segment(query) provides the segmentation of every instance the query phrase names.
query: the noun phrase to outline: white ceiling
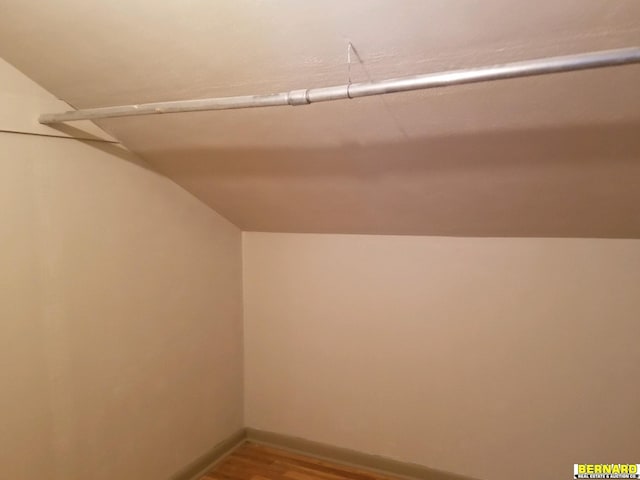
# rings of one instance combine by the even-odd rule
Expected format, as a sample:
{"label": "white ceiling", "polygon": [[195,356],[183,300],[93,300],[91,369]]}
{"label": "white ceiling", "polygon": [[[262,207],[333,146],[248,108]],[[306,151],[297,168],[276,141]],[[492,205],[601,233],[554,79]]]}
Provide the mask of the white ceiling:
{"label": "white ceiling", "polygon": [[[628,66],[307,106],[111,119],[99,123],[114,136],[243,229],[271,231],[465,235],[640,237],[640,66]],[[556,55],[640,45],[640,3],[636,0],[549,0],[534,2],[519,0],[195,0],[64,1],[0,0],[0,55],[63,100],[79,108],[97,106],[282,91],[347,83],[346,48],[351,40],[365,63],[352,66],[354,82]]]}

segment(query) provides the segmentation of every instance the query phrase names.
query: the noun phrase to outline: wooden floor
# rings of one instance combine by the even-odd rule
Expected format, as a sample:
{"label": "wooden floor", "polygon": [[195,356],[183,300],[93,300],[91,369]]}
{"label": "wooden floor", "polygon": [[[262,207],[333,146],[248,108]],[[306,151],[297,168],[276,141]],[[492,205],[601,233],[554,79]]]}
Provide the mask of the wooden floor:
{"label": "wooden floor", "polygon": [[227,457],[204,476],[200,480],[392,480],[392,477],[357,469],[357,468],[336,464],[326,461],[254,443],[245,443]]}

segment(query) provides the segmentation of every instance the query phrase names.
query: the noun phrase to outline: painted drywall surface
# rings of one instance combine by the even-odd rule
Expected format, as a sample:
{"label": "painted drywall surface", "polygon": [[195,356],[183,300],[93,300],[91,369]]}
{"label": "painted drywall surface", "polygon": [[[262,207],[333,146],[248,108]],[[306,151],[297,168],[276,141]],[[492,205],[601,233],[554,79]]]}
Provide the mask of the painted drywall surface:
{"label": "painted drywall surface", "polygon": [[0,131],[37,133],[45,135],[88,139],[97,138],[115,142],[115,138],[109,135],[94,124],[88,121],[76,122],[71,125],[46,126],[39,123],[38,119],[39,113],[73,110],[68,104],[56,98],[33,81],[26,79],[25,75],[0,58],[0,71],[2,75],[2,88],[0,92],[0,103],[3,107],[0,113]]}
{"label": "painted drywall surface", "polygon": [[635,427],[640,419],[640,351],[637,347],[640,330],[640,240],[455,238],[244,233],[246,425],[415,463],[484,480],[570,478],[574,462],[635,462],[639,452]]}
{"label": "painted drywall surface", "polygon": [[[100,124],[159,169],[245,230],[283,232],[410,234],[468,236],[640,237],[640,142],[637,133],[640,129],[640,65],[463,86],[306,106],[108,119]],[[189,0],[107,2],[22,0],[0,2],[0,54],[69,104],[85,107],[274,92],[347,83],[347,42],[353,41],[364,63],[352,64],[352,80],[363,81],[637,45],[640,34],[640,3],[636,0],[321,0]]]}
{"label": "painted drywall surface", "polygon": [[[165,177],[159,175],[116,145],[0,132],[0,461],[3,477],[19,480],[123,479],[165,479],[242,426],[242,359],[241,246],[239,230]],[[24,78],[22,94],[41,95],[32,103],[47,104],[49,97]],[[16,77],[5,65],[0,74]]]}

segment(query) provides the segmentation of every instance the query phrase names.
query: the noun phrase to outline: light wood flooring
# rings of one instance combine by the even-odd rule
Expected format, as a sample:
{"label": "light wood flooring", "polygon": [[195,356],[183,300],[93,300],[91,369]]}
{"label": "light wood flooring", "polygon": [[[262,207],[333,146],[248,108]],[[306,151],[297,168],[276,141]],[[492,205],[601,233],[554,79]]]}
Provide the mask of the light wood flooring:
{"label": "light wood flooring", "polygon": [[311,457],[255,443],[247,442],[239,447],[209,472],[200,479],[203,480],[396,480],[391,477],[353,467],[337,464]]}

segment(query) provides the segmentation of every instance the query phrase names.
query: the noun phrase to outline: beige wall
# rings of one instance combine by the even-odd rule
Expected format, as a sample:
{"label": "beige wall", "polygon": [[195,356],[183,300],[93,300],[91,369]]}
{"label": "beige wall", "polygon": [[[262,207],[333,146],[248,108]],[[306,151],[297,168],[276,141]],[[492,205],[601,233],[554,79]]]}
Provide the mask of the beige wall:
{"label": "beige wall", "polygon": [[570,478],[574,462],[638,462],[637,426],[640,419],[640,240],[535,239],[495,239],[244,233],[246,422],[249,426],[408,461],[485,480]]}
{"label": "beige wall", "polygon": [[[242,340],[241,243],[239,230],[186,192],[112,144],[0,132],[0,453],[1,477],[14,480],[133,479],[159,480],[170,476],[242,426]],[[45,109],[59,109],[60,103],[5,63],[0,63],[0,99],[6,108],[0,109],[1,128],[48,133],[35,123],[36,114]]]}
{"label": "beige wall", "polygon": [[[635,462],[638,449],[634,431],[639,419],[640,240],[489,239],[245,233],[244,242],[246,425],[417,463],[486,480],[568,478],[574,461]],[[238,229],[128,153],[110,144],[0,132],[0,461],[3,476],[18,480],[121,479],[154,480],[168,477],[243,425],[242,254]],[[0,61],[0,130],[69,136],[35,123],[37,112],[60,109],[60,102]],[[79,125],[86,133],[109,137],[87,125]]]}

